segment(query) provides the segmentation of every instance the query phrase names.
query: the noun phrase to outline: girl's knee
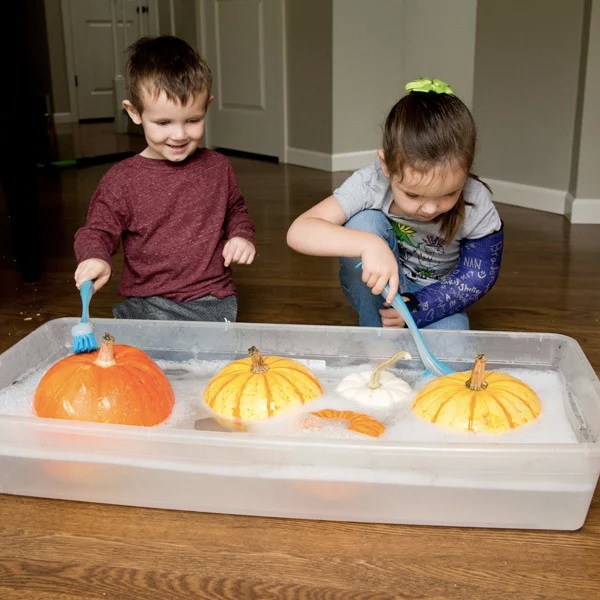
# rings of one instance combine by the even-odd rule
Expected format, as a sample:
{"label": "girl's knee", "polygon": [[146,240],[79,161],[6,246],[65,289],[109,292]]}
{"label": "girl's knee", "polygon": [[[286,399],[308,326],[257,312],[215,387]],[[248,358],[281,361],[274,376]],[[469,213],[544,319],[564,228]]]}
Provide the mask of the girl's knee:
{"label": "girl's knee", "polygon": [[394,231],[391,224],[385,214],[380,210],[367,209],[360,212],[350,218],[343,226],[348,228],[368,232],[376,235],[386,242],[387,245],[398,259],[398,246]]}
{"label": "girl's knee", "polygon": [[379,210],[364,210],[352,216],[344,225],[345,227],[358,230],[371,232],[384,237],[391,231],[391,226],[387,218],[383,212]]}
{"label": "girl's knee", "polygon": [[360,258],[354,258],[340,257],[339,262],[340,269],[339,272],[340,281],[342,285],[347,287],[354,283],[360,282],[362,285],[362,269],[358,266],[360,263]]}

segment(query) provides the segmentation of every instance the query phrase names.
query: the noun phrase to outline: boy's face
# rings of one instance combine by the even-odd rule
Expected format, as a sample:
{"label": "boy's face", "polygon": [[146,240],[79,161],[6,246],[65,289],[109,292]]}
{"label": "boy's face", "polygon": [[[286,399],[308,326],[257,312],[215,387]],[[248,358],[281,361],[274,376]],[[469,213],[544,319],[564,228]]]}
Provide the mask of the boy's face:
{"label": "boy's face", "polygon": [[424,173],[414,170],[409,166],[405,166],[402,176],[390,174],[383,160],[383,155],[380,150],[379,156],[383,172],[389,178],[394,200],[389,211],[399,216],[403,216],[422,221],[431,221],[440,215],[449,211],[456,205],[467,179],[467,173],[461,168],[457,166],[440,166]]}
{"label": "boy's face", "polygon": [[141,116],[129,101],[125,100],[123,104],[133,122],[142,125],[148,147],[140,154],[147,158],[179,162],[183,161],[197,150],[204,134],[207,109],[212,99],[207,92],[203,92],[190,99],[186,105],[170,100],[162,90],[157,98],[144,89],[142,97],[144,110]]}

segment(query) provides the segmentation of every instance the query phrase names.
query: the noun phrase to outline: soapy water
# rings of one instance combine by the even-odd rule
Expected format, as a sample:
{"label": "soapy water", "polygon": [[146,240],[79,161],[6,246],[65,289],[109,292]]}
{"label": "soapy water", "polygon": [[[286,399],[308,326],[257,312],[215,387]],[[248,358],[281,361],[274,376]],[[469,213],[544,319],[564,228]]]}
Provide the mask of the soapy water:
{"label": "soapy water", "polygon": [[[503,434],[489,434],[454,431],[428,422],[414,415],[410,409],[416,391],[432,379],[425,377],[422,370],[390,369],[392,373],[408,382],[413,389],[413,394],[405,400],[385,409],[366,409],[365,404],[344,398],[335,391],[336,387],[348,374],[373,370],[377,364],[366,364],[362,366],[333,367],[320,360],[301,360],[321,382],[325,393],[296,411],[253,424],[249,433],[262,436],[282,436],[364,440],[392,442],[525,443],[577,443],[577,436],[567,414],[567,397],[566,386],[561,373],[521,368],[494,368],[526,382],[538,395],[542,402],[542,412],[537,420]],[[157,364],[164,370],[172,384],[176,400],[172,414],[160,427],[179,429],[218,429],[209,410],[202,402],[202,394],[209,380],[230,361],[199,361],[175,362],[156,360]],[[33,416],[33,395],[44,371],[28,374],[23,380],[0,390],[0,415]],[[325,408],[365,412],[384,423],[386,431],[377,439],[348,430],[344,423],[336,420],[319,419],[308,417],[310,413]],[[309,419],[311,426],[305,426]]]}

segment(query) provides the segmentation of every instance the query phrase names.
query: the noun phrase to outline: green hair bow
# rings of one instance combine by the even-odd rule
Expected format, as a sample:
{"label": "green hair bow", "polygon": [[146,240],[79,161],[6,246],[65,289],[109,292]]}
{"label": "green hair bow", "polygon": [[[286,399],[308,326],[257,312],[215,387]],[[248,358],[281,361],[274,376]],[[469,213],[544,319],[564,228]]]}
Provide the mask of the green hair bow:
{"label": "green hair bow", "polygon": [[405,87],[405,90],[409,92],[434,92],[440,94],[444,93],[445,94],[454,95],[452,88],[445,82],[439,79],[420,78],[416,80],[408,82]]}

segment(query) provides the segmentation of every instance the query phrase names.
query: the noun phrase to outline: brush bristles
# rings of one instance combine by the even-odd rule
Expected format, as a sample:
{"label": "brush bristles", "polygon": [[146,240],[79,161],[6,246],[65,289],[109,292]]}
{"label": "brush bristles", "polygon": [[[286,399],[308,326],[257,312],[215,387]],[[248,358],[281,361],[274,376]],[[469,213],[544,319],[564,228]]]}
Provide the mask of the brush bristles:
{"label": "brush bristles", "polygon": [[85,353],[94,351],[100,349],[93,333],[87,334],[74,337],[72,349],[73,353]]}

